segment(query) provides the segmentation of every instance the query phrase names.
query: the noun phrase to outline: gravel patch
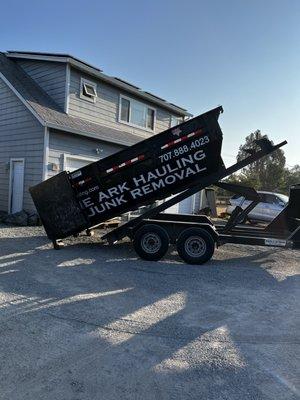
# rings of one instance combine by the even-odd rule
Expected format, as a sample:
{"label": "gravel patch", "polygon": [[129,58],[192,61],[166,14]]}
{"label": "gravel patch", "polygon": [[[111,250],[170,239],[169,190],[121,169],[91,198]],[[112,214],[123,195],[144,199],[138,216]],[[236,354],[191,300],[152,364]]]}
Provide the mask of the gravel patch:
{"label": "gravel patch", "polygon": [[83,236],[66,240],[66,248],[54,251],[41,227],[10,227],[0,224],[0,400],[53,399],[57,400],[176,399],[240,400],[279,399],[293,400],[300,398],[299,372],[299,289],[300,251],[249,246],[227,245],[216,250],[213,260],[202,266],[184,265],[174,251],[170,251],[162,261],[156,263],[139,260],[129,243],[123,242],[112,247],[99,242],[99,231],[94,238]]}

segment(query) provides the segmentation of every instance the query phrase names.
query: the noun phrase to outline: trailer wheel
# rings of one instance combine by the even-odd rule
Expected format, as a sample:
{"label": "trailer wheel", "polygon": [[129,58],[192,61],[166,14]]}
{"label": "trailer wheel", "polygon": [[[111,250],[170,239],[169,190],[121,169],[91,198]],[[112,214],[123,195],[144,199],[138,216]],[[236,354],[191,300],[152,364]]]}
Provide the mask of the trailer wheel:
{"label": "trailer wheel", "polygon": [[169,237],[165,229],[157,225],[153,224],[149,224],[141,227],[135,234],[133,242],[134,248],[137,254],[143,259],[151,261],[157,261],[161,259],[166,253],[168,249],[169,245]]}
{"label": "trailer wheel", "polygon": [[179,255],[186,263],[193,264],[202,264],[210,260],[213,255],[215,247],[215,242],[211,234],[204,229],[198,228],[188,228],[181,233],[177,241],[177,250]]}

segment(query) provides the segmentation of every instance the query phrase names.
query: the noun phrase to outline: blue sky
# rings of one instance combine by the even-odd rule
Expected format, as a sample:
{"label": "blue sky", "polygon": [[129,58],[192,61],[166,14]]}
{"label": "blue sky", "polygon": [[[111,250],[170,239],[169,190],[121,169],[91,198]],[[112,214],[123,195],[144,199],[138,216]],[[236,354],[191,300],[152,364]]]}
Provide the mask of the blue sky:
{"label": "blue sky", "polygon": [[248,133],[259,128],[276,142],[287,139],[289,143],[284,149],[290,166],[300,162],[300,1],[296,0],[223,0],[213,1],[191,0],[111,1],[79,0],[65,1],[7,0],[1,3],[0,50],[21,50],[67,52],[101,68],[105,73],[125,79],[168,100],[186,108],[195,115],[221,104],[225,111],[220,120],[224,135],[223,154],[226,163],[233,163],[239,145]]}

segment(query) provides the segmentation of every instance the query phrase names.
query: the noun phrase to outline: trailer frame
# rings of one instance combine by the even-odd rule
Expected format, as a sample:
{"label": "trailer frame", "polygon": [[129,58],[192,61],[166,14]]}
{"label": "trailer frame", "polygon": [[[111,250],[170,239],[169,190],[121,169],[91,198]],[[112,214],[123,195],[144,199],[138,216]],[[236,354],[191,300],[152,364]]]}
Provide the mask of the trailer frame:
{"label": "trailer frame", "polygon": [[[229,243],[246,245],[267,246],[286,248],[300,248],[300,219],[294,216],[289,218],[285,225],[278,229],[272,227],[278,220],[282,219],[282,214],[287,214],[288,209],[296,206],[289,203],[278,217],[273,220],[267,227],[254,227],[246,225],[240,225],[239,222],[247,217],[249,213],[260,201],[260,196],[255,189],[239,185],[222,182],[220,180],[262,157],[278,149],[286,143],[285,141],[274,146],[270,141],[264,139],[257,142],[260,147],[260,151],[252,151],[248,157],[217,174],[213,174],[201,179],[201,183],[195,184],[190,188],[167,201],[149,210],[132,220],[106,234],[102,238],[112,244],[126,236],[132,240],[138,254],[143,258],[149,260],[158,260],[166,253],[167,245],[164,251],[157,254],[146,254],[141,247],[141,230],[145,231],[147,235],[153,230],[152,236],[159,233],[159,229],[164,230],[165,240],[169,244],[176,245],[178,253],[184,261],[193,264],[200,264],[209,260],[214,250],[210,250],[208,256],[198,253],[193,257],[187,254],[182,243],[183,238],[188,239],[192,237],[195,243],[198,234],[200,240],[208,240],[205,245],[209,248],[209,242],[213,241],[216,246],[220,246]],[[251,200],[250,204],[244,209],[238,206],[231,215],[226,224],[214,224],[206,215],[191,215],[162,213],[165,209],[210,185],[214,185],[235,193],[242,194],[247,200]],[[300,185],[298,185],[298,200],[300,196]],[[294,224],[292,228],[288,228],[292,224]],[[158,240],[163,240],[163,236]]]}
{"label": "trailer frame", "polygon": [[110,245],[121,239],[127,236],[131,237],[132,235],[129,231],[134,230],[146,220],[150,219],[175,204],[211,185],[218,184],[218,182],[257,160],[277,150],[286,144],[288,141],[284,141],[274,146],[268,139],[264,138],[257,141],[256,142],[261,149],[257,151],[251,151],[250,155],[244,159],[220,171],[201,178],[201,182],[197,184],[193,183],[191,187],[159,205],[147,211],[101,237],[103,240],[107,240]]}

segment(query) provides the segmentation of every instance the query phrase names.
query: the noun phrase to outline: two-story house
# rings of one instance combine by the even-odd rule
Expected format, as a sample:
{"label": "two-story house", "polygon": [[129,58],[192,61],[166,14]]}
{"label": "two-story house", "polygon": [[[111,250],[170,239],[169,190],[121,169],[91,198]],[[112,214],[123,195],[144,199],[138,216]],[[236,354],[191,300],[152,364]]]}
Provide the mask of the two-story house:
{"label": "two-story house", "polygon": [[[86,164],[109,155],[179,123],[190,116],[186,110],[118,78],[106,75],[99,69],[81,60],[66,54],[9,51],[5,53],[0,53],[0,210],[14,213],[22,210],[35,211],[28,188],[64,170],[72,171]],[[193,198],[182,203],[180,212],[190,212],[194,206]]]}

